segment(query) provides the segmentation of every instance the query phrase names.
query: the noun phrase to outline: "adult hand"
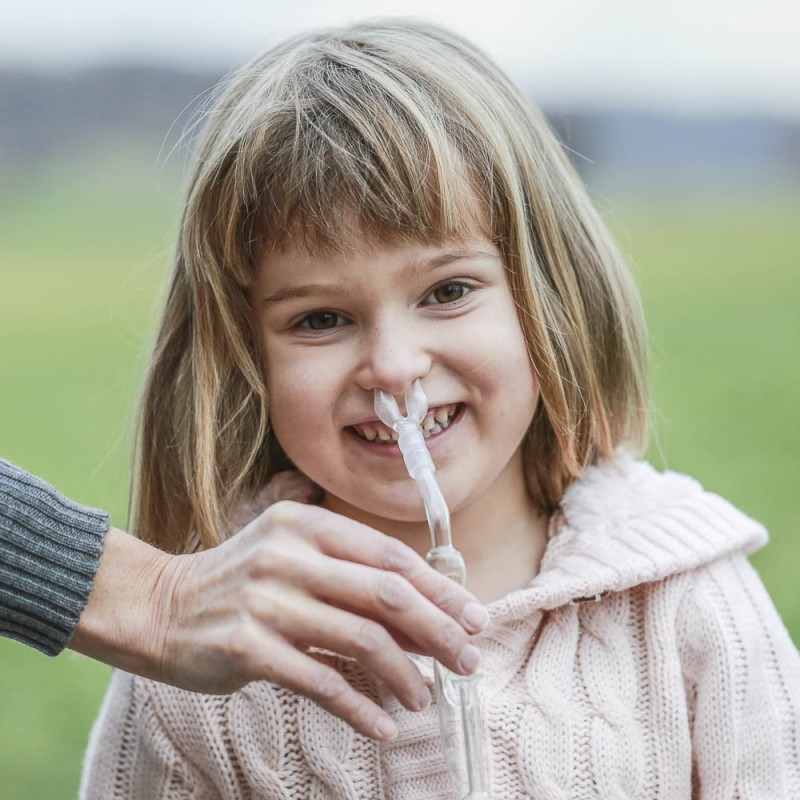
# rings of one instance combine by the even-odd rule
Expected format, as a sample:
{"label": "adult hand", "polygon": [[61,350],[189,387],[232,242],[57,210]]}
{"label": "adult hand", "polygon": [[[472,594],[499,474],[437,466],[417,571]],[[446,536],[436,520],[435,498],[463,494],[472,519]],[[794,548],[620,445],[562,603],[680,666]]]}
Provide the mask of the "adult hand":
{"label": "adult hand", "polygon": [[166,554],[114,529],[109,532],[97,580],[70,648],[129,671],[198,692],[229,693],[256,679],[266,679],[308,696],[367,735],[384,740],[397,731],[392,720],[378,705],[355,689],[332,667],[308,654],[308,648],[319,648],[354,658],[386,684],[407,708],[420,711],[431,699],[418,670],[403,650],[429,655],[462,675],[476,669],[480,655],[468,638],[486,623],[486,612],[468,591],[432,570],[410,547],[373,529],[317,506],[284,501],[274,504],[233,537],[212,550],[177,556]]}

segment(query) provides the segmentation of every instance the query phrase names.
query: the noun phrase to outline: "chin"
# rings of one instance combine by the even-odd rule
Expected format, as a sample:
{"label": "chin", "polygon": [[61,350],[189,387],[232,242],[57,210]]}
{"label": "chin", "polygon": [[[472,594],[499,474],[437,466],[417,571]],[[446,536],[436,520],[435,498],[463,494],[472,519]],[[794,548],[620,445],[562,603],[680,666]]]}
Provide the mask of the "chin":
{"label": "chin", "polygon": [[384,485],[374,492],[367,489],[340,491],[326,488],[326,505],[333,510],[356,519],[375,518],[407,523],[426,523],[426,517],[423,502],[416,485],[410,477],[403,484],[394,486]]}

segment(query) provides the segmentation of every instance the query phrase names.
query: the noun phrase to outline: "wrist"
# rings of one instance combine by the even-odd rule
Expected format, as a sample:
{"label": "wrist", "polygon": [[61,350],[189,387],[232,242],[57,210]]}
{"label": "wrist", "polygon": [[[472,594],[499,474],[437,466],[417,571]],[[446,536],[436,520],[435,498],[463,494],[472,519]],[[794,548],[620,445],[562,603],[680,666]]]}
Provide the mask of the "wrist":
{"label": "wrist", "polygon": [[73,650],[115,667],[151,678],[161,679],[164,661],[165,626],[169,611],[163,607],[163,595],[169,591],[170,581],[167,577],[177,557],[159,550],[122,531],[111,528],[108,533],[93,587],[77,627],[67,646]]}

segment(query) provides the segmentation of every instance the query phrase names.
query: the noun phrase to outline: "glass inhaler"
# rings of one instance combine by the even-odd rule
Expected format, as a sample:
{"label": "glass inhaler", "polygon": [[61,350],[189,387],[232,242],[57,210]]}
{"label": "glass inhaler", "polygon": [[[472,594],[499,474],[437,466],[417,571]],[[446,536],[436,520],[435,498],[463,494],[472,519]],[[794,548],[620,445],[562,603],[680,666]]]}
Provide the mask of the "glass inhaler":
{"label": "glass inhaler", "polygon": [[[427,555],[427,561],[436,571],[466,586],[465,562],[460,552],[453,547],[449,510],[434,476],[435,466],[426,445],[421,425],[428,411],[428,400],[418,379],[407,391],[405,397],[406,415],[402,415],[395,398],[379,389],[375,389],[374,408],[379,419],[398,434],[398,443],[409,475],[414,479],[422,497],[433,545]],[[461,676],[434,662],[437,704],[442,745],[456,800],[491,800],[487,785],[486,759],[481,711],[477,686],[480,675]]]}

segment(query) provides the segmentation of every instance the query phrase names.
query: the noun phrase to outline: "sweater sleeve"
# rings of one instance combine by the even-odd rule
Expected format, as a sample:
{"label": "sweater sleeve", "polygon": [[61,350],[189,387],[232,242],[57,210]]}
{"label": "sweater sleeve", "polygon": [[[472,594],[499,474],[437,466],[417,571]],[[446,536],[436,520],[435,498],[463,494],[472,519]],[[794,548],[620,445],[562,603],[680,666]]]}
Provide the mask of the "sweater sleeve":
{"label": "sweater sleeve", "polygon": [[16,639],[49,655],[56,655],[64,648],[72,635],[92,589],[109,524],[109,515],[100,510],[80,505],[65,498],[50,485],[0,459],[0,635]]}
{"label": "sweater sleeve", "polygon": [[703,800],[738,797],[744,800],[787,800],[800,797],[800,658],[757,573],[741,553],[696,570],[694,584],[684,602],[682,620],[683,653],[688,702],[692,723],[694,797]]}
{"label": "sweater sleeve", "polygon": [[219,794],[177,748],[161,720],[157,704],[148,688],[149,682],[120,671],[115,671],[100,712],[92,731],[85,759],[79,795],[80,800],[217,800]]}

